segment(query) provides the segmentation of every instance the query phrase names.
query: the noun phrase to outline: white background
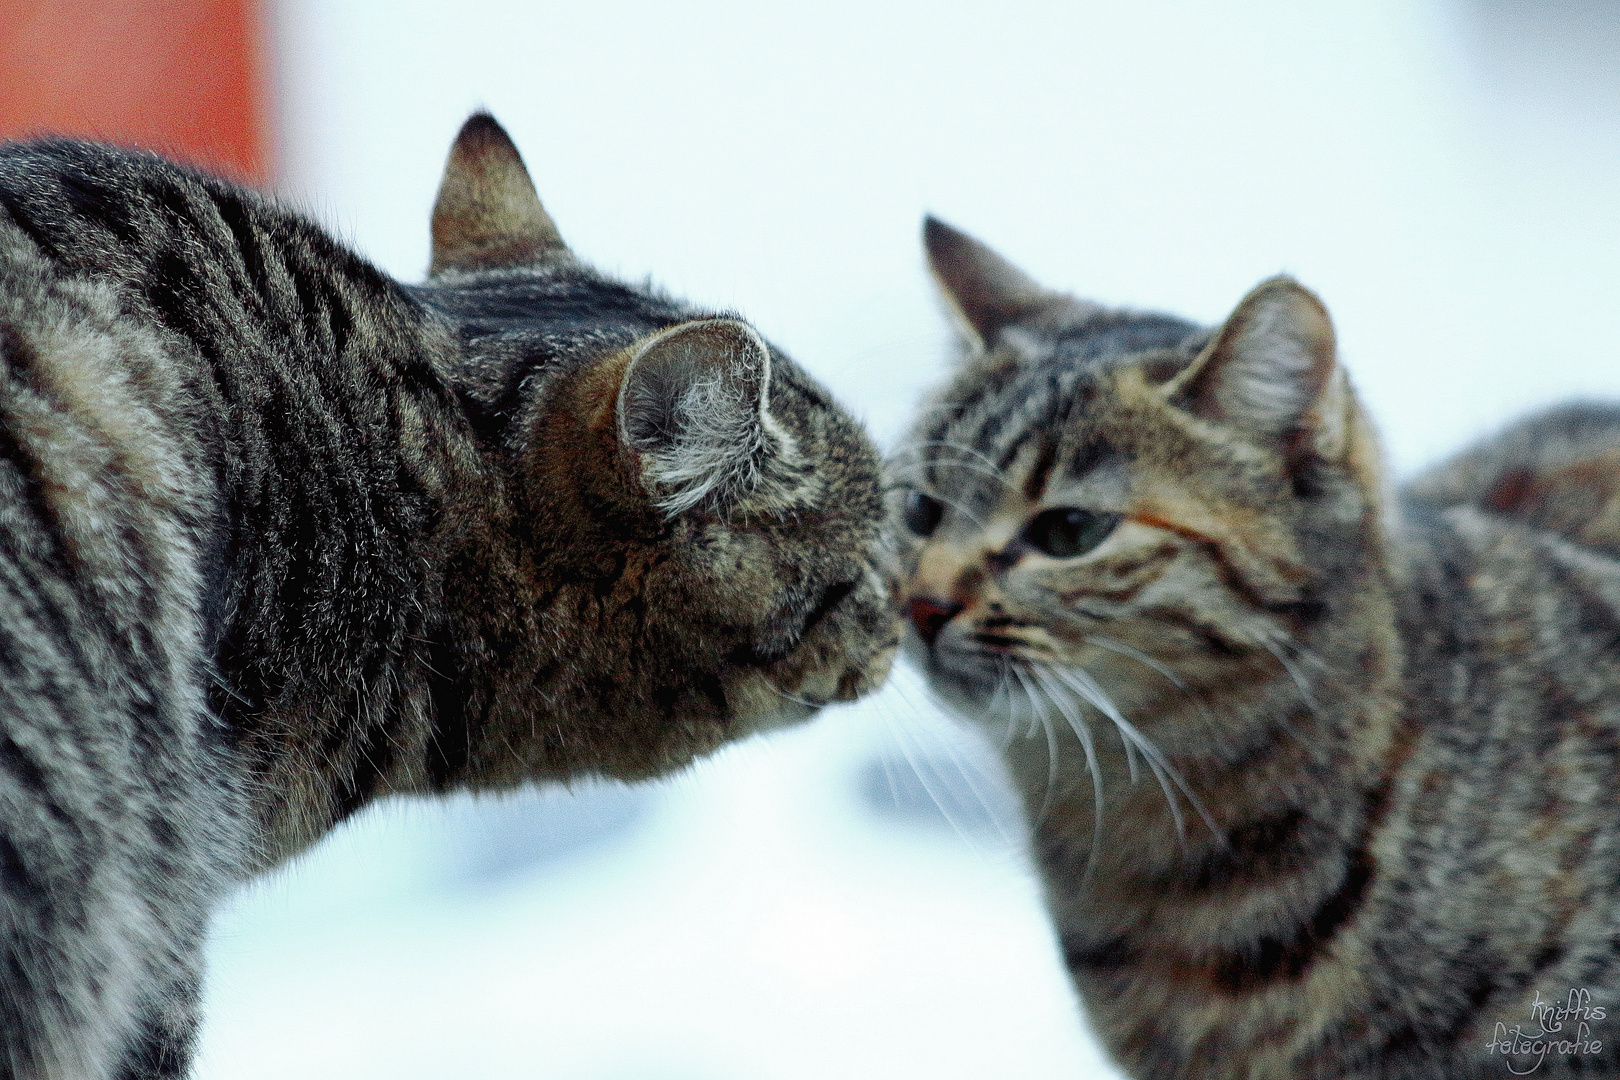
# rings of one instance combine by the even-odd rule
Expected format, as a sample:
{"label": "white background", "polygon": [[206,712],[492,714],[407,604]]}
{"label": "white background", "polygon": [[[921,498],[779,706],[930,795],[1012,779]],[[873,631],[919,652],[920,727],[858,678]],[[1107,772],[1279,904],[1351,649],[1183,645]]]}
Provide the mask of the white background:
{"label": "white background", "polygon": [[[1320,291],[1336,317],[1346,364],[1384,430],[1393,465],[1405,474],[1528,407],[1573,396],[1620,397],[1620,7],[1611,0],[1382,0],[878,4],[401,2],[284,0],[273,9],[284,192],[399,277],[418,279],[427,263],[427,216],[450,137],[471,109],[489,107],[522,148],[545,202],[574,251],[602,268],[742,313],[835,389],[890,446],[919,392],[941,378],[946,333],[917,248],[919,216],[929,209],[991,243],[1044,281],[1101,300],[1217,321],[1258,279],[1285,270]],[[383,807],[243,897],[217,924],[200,1077],[703,1079],[1056,1077],[1110,1076],[1075,1008],[988,751],[928,708],[913,678],[780,737],[735,748],[662,785]]]}

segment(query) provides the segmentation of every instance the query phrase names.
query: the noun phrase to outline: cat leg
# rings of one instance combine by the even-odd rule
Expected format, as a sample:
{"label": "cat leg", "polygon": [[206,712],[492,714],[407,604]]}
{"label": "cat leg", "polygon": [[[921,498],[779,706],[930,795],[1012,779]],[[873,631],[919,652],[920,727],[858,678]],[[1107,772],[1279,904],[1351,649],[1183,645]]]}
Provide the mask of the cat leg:
{"label": "cat leg", "polygon": [[20,807],[0,786],[0,904],[0,1076],[8,1080],[104,1080],[134,1018],[142,975],[149,971],[155,925],[145,905],[117,886],[122,858],[105,852],[106,834],[96,824],[53,814],[49,808]]}
{"label": "cat leg", "polygon": [[194,1052],[200,1023],[201,971],[201,933],[179,950],[176,975],[143,1008],[113,1080],[173,1080],[187,1075]]}
{"label": "cat leg", "polygon": [[[121,844],[102,821],[68,821],[45,814],[46,828],[30,828],[29,818],[0,793],[0,819],[8,822],[0,837],[0,1080],[156,1080],[186,1076],[198,1026],[202,949],[209,903],[221,880],[206,844],[182,843],[163,851]],[[148,831],[173,831],[176,822],[166,816]]]}

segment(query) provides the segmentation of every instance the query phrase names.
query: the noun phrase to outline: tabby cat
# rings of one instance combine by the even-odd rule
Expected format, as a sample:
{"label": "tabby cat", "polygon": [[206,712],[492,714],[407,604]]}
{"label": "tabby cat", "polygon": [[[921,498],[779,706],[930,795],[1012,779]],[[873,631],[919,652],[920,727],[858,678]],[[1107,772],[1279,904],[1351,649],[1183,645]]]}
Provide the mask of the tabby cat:
{"label": "tabby cat", "polygon": [[400,286],[305,219],[249,191],[144,154],[61,140],[0,148],[0,1075],[13,1080],[92,1080],[183,1075],[195,1033],[199,951],[210,906],[231,881],[286,859],[375,797],[601,774],[633,779],[669,772],[722,743],[863,693],[881,680],[898,641],[878,461],[864,433],[809,376],[742,322],[599,276],[565,248],[510,140],[488,115],[474,116],[456,139],[434,210],[431,275],[421,287]]}
{"label": "tabby cat", "polygon": [[1620,410],[1581,405],[1538,416],[1392,495],[1372,428],[1339,363],[1328,313],[1313,294],[1286,277],[1261,283],[1215,331],[1170,316],[1114,310],[1046,290],[980,243],[932,219],[924,230],[932,267],[966,334],[966,358],[947,387],[931,400],[894,467],[911,629],[906,646],[950,705],[1008,734],[1005,755],[1033,825],[1033,846],[1068,968],[1101,1037],[1130,1075],[1150,1078],[1453,1077],[1619,1073],[1620,950]]}

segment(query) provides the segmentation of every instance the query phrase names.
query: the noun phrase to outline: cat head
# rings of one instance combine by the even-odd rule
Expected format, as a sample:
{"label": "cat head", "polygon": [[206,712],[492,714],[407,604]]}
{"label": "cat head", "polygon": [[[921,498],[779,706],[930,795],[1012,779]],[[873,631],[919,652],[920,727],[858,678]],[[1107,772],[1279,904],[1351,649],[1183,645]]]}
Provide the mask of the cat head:
{"label": "cat head", "polygon": [[544,634],[567,645],[528,678],[544,700],[565,703],[560,739],[578,767],[629,777],[668,770],[719,742],[870,691],[884,679],[899,636],[892,537],[885,530],[880,464],[866,434],[808,374],[737,316],[700,311],[650,289],[605,278],[572,255],[541,203],[513,143],[492,119],[481,114],[470,119],[455,143],[433,214],[430,280],[415,294],[445,319],[460,343],[449,374],[484,441],[507,461],[534,601]]}
{"label": "cat head", "polygon": [[908,595],[908,648],[956,703],[980,713],[1000,694],[1064,697],[1133,713],[1163,697],[1191,694],[1263,671],[1269,679],[1323,620],[1345,615],[1346,591],[1369,579],[1381,551],[1381,484],[1376,443],[1339,363],[1329,315],[1315,295],[1285,276],[1263,282],[1213,331],[1170,316],[1113,310],[1045,289],[983,244],[931,218],[924,233],[932,270],[962,329],[966,356],[951,382],[930,401],[891,465],[891,512],[899,524]]}

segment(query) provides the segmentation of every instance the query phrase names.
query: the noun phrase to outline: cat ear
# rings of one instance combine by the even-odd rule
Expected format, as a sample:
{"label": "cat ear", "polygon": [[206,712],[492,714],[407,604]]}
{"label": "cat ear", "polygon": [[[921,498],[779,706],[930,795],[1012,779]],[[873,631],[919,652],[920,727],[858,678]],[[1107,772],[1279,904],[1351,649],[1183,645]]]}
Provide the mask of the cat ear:
{"label": "cat ear", "polygon": [[717,508],[728,508],[755,495],[769,478],[780,473],[794,455],[791,437],[770,417],[768,399],[771,370],[769,347],[753,329],[739,320],[720,318],[683,323],[653,336],[637,346],[623,376],[618,397],[618,428],[622,444],[641,455],[642,476],[660,509],[673,516],[706,502]]}
{"label": "cat ear", "polygon": [[432,254],[429,275],[449,269],[474,270],[508,268],[529,265],[567,250],[555,224],[543,208],[518,151],[508,135],[490,115],[481,111],[467,120],[453,143],[432,214]]}
{"label": "cat ear", "polygon": [[924,220],[924,243],[934,276],[958,320],[960,328],[975,346],[984,347],[993,341],[999,331],[1030,312],[1051,303],[1057,297],[983,243],[929,215]]}
{"label": "cat ear", "polygon": [[1162,390],[1166,396],[1202,418],[1243,429],[1267,441],[1279,441],[1299,433],[1312,437],[1318,451],[1332,455],[1343,437],[1346,385],[1337,363],[1334,331],[1325,307],[1315,295],[1290,278],[1281,275],[1260,284],[1241,301],[1208,348]]}

